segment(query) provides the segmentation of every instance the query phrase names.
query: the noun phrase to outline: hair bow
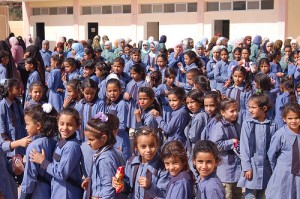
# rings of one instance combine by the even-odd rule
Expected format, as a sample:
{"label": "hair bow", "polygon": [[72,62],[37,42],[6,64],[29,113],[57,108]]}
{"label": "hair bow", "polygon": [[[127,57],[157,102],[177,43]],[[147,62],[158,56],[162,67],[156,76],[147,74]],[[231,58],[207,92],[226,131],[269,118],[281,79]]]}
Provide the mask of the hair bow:
{"label": "hair bow", "polygon": [[96,119],[100,119],[102,123],[103,122],[107,122],[108,120],[108,119],[107,115],[102,112],[97,113],[94,117]]}

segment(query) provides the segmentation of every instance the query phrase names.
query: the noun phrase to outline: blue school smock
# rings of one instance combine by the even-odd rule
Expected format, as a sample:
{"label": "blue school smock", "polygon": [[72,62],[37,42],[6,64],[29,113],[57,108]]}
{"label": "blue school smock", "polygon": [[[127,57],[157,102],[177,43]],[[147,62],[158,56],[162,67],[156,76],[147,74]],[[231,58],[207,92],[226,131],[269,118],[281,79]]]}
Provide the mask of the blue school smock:
{"label": "blue school smock", "polygon": [[[139,88],[144,87],[148,87],[148,83],[144,80],[137,82],[136,81],[132,79],[127,85],[126,89],[126,93],[127,92],[132,95],[135,94],[136,94],[136,96],[132,96],[129,100],[126,100],[127,106],[128,104],[128,109],[127,126],[128,128],[132,128],[135,129],[136,127],[136,121],[135,117],[134,112],[135,111],[137,107],[138,97],[138,92]],[[135,84],[137,88],[136,92],[134,92],[134,88]]]}
{"label": "blue school smock", "polygon": [[61,140],[57,143],[56,148],[53,154],[53,162],[50,162],[46,159],[42,162],[41,167],[43,169],[50,175],[52,176],[51,187],[51,199],[58,199],[62,198],[69,199],[82,199],[83,190],[81,189],[82,175],[80,165],[80,161],[82,157],[81,151],[76,136],[75,132],[73,135],[66,139]]}
{"label": "blue school smock", "polygon": [[[276,103],[276,94],[271,92],[272,91],[263,91],[263,93],[264,93],[268,96],[270,100],[272,105],[273,105]],[[273,120],[274,120],[275,114],[275,107],[273,106],[269,109],[271,110],[268,110],[267,115],[268,119]]]}
{"label": "blue school smock", "polygon": [[[164,199],[177,199],[175,198],[182,199],[188,199],[193,198],[193,179],[192,174],[186,171],[182,171],[176,176],[171,176],[167,188],[167,193],[165,198]],[[156,198],[158,199],[162,199],[163,198]]]}
{"label": "blue school smock", "polygon": [[[16,99],[12,102],[7,98],[5,98],[0,101],[0,140],[1,146],[3,151],[7,151],[6,157],[12,157],[17,154],[24,155],[25,155],[25,148],[21,147],[19,147],[14,150],[10,152],[10,142],[13,141],[21,139],[27,136],[27,133],[25,127],[24,115],[23,108],[20,101]],[[12,109],[14,110],[14,114],[12,114]],[[15,115],[15,123],[13,116]],[[14,121],[15,125],[12,125]]]}
{"label": "blue school smock", "polygon": [[43,84],[43,82],[41,82],[41,79],[39,74],[38,71],[32,71],[29,75],[26,86],[26,91],[25,102],[29,101],[31,98],[30,93],[29,95],[29,90],[30,84],[35,82],[39,82]]}
{"label": "blue school smock", "polygon": [[223,185],[221,181],[215,172],[213,172],[202,180],[199,178],[198,177],[197,184],[198,191],[196,195],[196,199],[225,199],[225,190]]}
{"label": "blue school smock", "polygon": [[150,127],[154,129],[157,129],[158,128],[158,124],[156,120],[152,114],[150,113],[154,108],[154,106],[152,105],[147,108],[148,109],[142,110],[141,121],[142,122],[137,122],[136,127],[139,128],[142,126],[146,126]]}
{"label": "blue school smock", "polygon": [[[116,194],[116,190],[115,189],[112,185],[112,177],[114,177],[119,166],[125,166],[125,161],[121,155],[111,146],[110,148],[106,147],[107,149],[98,150],[93,156],[93,161],[90,175],[89,176],[89,180],[91,180],[90,187],[88,187],[87,194],[90,192],[91,196],[94,197],[98,197],[102,199],[106,199],[119,198],[120,194]],[[86,198],[89,199],[88,195]]]}
{"label": "blue school smock", "polygon": [[47,83],[48,88],[49,90],[49,94],[48,103],[49,103],[58,111],[60,111],[62,109],[64,98],[64,94],[62,91],[60,92],[57,91],[57,89],[64,89],[64,86],[62,80],[61,70],[60,68],[56,68],[51,70]]}
{"label": "blue school smock", "polygon": [[78,70],[76,69],[70,73],[69,72],[66,76],[66,80],[67,82],[73,79],[80,79],[80,75]]}
{"label": "blue school smock", "polygon": [[210,82],[210,85],[211,89],[216,89],[216,81],[214,77],[214,68],[215,68],[218,61],[212,58],[213,59],[210,59],[206,65],[206,75]]}
{"label": "blue school smock", "polygon": [[282,113],[283,109],[286,103],[287,104],[289,102],[290,94],[288,92],[285,92],[281,93],[281,94],[277,96],[276,100],[275,109],[275,116],[274,120],[278,126],[278,128],[280,128],[284,126],[285,124],[284,120],[283,122]]}
{"label": "blue school smock", "polygon": [[300,133],[296,134],[293,132],[285,125],[276,132],[272,138],[270,146],[268,153],[268,157],[270,162],[273,173],[271,177],[267,186],[266,195],[266,199],[278,199],[287,198],[300,199],[300,176],[291,173],[292,168],[293,150],[293,145],[297,137],[298,143],[298,148],[300,145]]}
{"label": "blue school smock", "polygon": [[236,183],[238,180],[240,176],[241,170],[241,163],[239,157],[235,154],[233,150],[234,148],[234,144],[232,140],[234,138],[239,140],[240,128],[238,124],[236,123],[230,123],[228,122],[223,118],[212,127],[211,132],[209,139],[214,142],[215,142],[219,150],[219,154],[221,159],[220,164],[217,169],[217,174],[223,183]]}
{"label": "blue school smock", "polygon": [[293,78],[294,77],[295,82],[297,82],[298,83],[300,79],[300,69],[297,65],[296,68]]}
{"label": "blue school smock", "polygon": [[39,102],[35,101],[32,99],[30,99],[27,103],[25,108],[30,106],[35,105],[41,104],[41,105],[45,103],[47,103],[42,101]]}
{"label": "blue school smock", "polygon": [[159,85],[155,91],[155,96],[160,104],[162,108],[163,112],[163,120],[167,122],[169,122],[171,118],[171,115],[173,111],[169,104],[168,98],[165,94],[165,91],[169,91],[172,88],[177,87],[174,85],[171,87],[170,87],[164,83],[164,84]]}
{"label": "blue school smock", "polygon": [[7,71],[5,66],[2,66],[4,65],[0,63],[0,79],[3,80],[1,79],[6,79],[7,77]]}
{"label": "blue school smock", "polygon": [[155,69],[156,72],[158,70],[158,66],[154,62],[156,58],[157,57],[151,58],[149,54],[149,52],[144,58],[143,63],[147,66],[146,68],[146,72],[148,73],[150,72],[149,69],[151,66]]}
{"label": "blue school smock", "polygon": [[238,112],[238,117],[237,121],[239,125],[242,125],[243,122],[246,118],[247,112],[249,112],[248,109],[248,103],[251,96],[253,92],[252,89],[246,89],[244,84],[240,85],[242,86],[237,86],[233,85],[229,87],[226,91],[226,96],[229,98],[235,99],[238,105],[238,109],[239,113]]}
{"label": "blue school smock", "polygon": [[80,100],[75,106],[74,108],[78,111],[81,118],[81,122],[80,138],[79,142],[84,142],[85,140],[84,132],[85,126],[89,120],[93,118],[98,112],[101,112],[105,113],[105,110],[106,106],[104,101],[99,99],[95,96],[95,98],[92,102],[88,102],[84,99]]}
{"label": "blue school smock", "polygon": [[222,60],[220,60],[220,61],[216,63],[216,65],[214,69],[214,78],[216,81],[216,89],[220,91],[223,94],[225,94],[227,88],[224,88],[224,85],[227,80],[231,78],[228,75],[229,62],[225,62]]}
{"label": "blue school smock", "polygon": [[233,69],[232,68],[236,66],[238,66],[238,61],[237,60],[233,60],[229,62],[229,66],[227,70],[228,70],[227,74],[228,72],[228,76],[230,79],[232,75],[232,71]]}
{"label": "blue school smock", "polygon": [[171,115],[171,118],[169,122],[164,121],[161,116],[156,117],[156,120],[159,126],[163,131],[166,136],[168,141],[174,140],[178,140],[182,142],[185,147],[186,143],[186,137],[184,134],[184,128],[186,127],[190,120],[190,116],[188,111],[185,105],[183,105],[178,109],[173,111]]}
{"label": "blue school smock", "polygon": [[297,66],[294,64],[289,64],[287,68],[288,68],[288,76],[290,76],[294,78],[294,75],[297,69]]}
{"label": "blue school smock", "polygon": [[126,160],[130,157],[132,153],[131,152],[130,141],[128,132],[126,130],[126,126],[128,118],[128,106],[126,102],[122,99],[123,97],[121,94],[118,99],[114,102],[111,103],[107,108],[107,113],[113,114],[117,116],[119,119],[119,127],[116,139],[117,143],[116,141],[115,147],[121,151],[122,151],[126,159]]}
{"label": "blue school smock", "polygon": [[[159,154],[156,154],[152,160],[146,163],[142,163],[141,156],[136,156],[130,161],[128,160],[125,167],[124,186],[124,191],[130,193],[130,199],[143,199],[147,196],[150,198],[161,197],[165,197],[167,186],[169,181],[169,177],[168,173],[164,168],[163,162],[160,158]],[[139,186],[138,181],[139,177],[146,177],[151,178],[151,184],[149,188],[145,189]],[[137,171],[134,170],[138,167]],[[136,172],[136,174],[133,173]],[[134,178],[135,175],[135,180]]]}
{"label": "blue school smock", "polygon": [[11,152],[9,148],[4,149],[2,146],[3,143],[0,143],[0,168],[1,172],[0,177],[0,192],[1,192],[4,199],[8,198],[9,199],[16,199],[18,198],[18,194],[17,185],[10,172],[8,169],[8,164],[7,160],[6,155],[7,152]]}
{"label": "blue school smock", "polygon": [[131,58],[131,56],[130,55],[122,54],[121,57],[121,59],[122,57],[125,63],[126,64]]}
{"label": "blue school smock", "polygon": [[80,146],[82,153],[83,156],[81,160],[81,163],[83,174],[84,177],[87,178],[90,172],[90,170],[92,167],[93,155],[98,151],[96,150],[90,149],[92,148],[88,145],[87,140],[80,145]]}
{"label": "blue school smock", "polygon": [[45,152],[46,158],[49,162],[52,162],[52,155],[55,149],[56,141],[52,138],[44,137],[41,133],[32,137],[31,138],[32,142],[28,146],[26,150],[26,163],[25,167],[23,180],[21,186],[20,199],[27,199],[25,198],[38,199],[42,198],[45,199],[51,199],[51,176],[42,169],[40,169],[40,165],[36,163],[31,162],[29,155],[32,149],[34,149],[41,154],[43,148]]}
{"label": "blue school smock", "polygon": [[[250,118],[245,120],[242,126],[241,133],[240,146],[241,162],[242,168],[242,172],[239,180],[237,186],[255,190],[261,190],[265,189],[270,178],[272,173],[271,166],[267,156],[267,153],[269,149],[272,136],[274,135],[277,130],[277,125],[272,121],[266,118],[262,123],[255,119]],[[244,172],[249,170],[253,170],[253,176],[251,180],[247,180],[244,176]]]}
{"label": "blue school smock", "polygon": [[270,71],[274,73],[283,72],[279,62],[276,63],[270,62]]}
{"label": "blue school smock", "polygon": [[147,65],[140,60],[137,62],[136,62],[131,59],[132,60],[130,60],[126,63],[123,71],[129,75],[130,77],[130,71],[131,67],[135,64],[140,64],[144,69],[146,73],[147,71]]}
{"label": "blue school smock", "polygon": [[[185,65],[184,70],[185,72],[183,73],[182,74],[179,70],[178,72],[180,72],[176,75],[178,76],[179,74],[179,77],[178,81],[184,83],[186,83],[186,71],[187,72],[192,69],[197,68],[198,70],[198,65],[197,67],[196,63],[193,63],[189,65]],[[192,86],[190,86],[189,88],[188,86],[188,90],[190,88],[191,90]]]}

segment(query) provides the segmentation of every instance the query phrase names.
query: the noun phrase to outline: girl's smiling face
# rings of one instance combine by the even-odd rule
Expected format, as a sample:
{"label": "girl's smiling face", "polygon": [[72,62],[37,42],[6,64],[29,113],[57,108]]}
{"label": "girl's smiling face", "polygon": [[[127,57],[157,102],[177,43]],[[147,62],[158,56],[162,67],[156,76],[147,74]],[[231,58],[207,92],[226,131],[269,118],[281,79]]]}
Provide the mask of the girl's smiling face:
{"label": "girl's smiling face", "polygon": [[298,134],[300,129],[300,116],[296,113],[292,111],[289,111],[283,119],[286,124],[290,130],[291,130],[295,133]]}
{"label": "girl's smiling face", "polygon": [[242,85],[245,79],[245,76],[243,72],[241,71],[237,71],[237,70],[232,74],[233,80],[235,85],[238,86]]}
{"label": "girl's smiling face", "polygon": [[142,158],[142,162],[145,163],[151,161],[155,156],[157,152],[158,148],[158,144],[154,136],[152,135],[141,135],[137,137],[137,145],[136,147],[138,151]]}
{"label": "girl's smiling face", "polygon": [[63,114],[59,116],[58,121],[58,128],[62,139],[66,139],[72,136],[76,131],[79,126],[79,124],[77,124],[75,118],[71,115],[70,115]]}
{"label": "girl's smiling face", "polygon": [[167,158],[163,158],[165,159],[163,160],[165,165],[166,170],[171,174],[169,175],[176,176],[184,169],[185,165],[178,156],[171,156]]}
{"label": "girl's smiling face", "polygon": [[199,172],[201,180],[208,176],[216,170],[218,163],[212,154],[208,152],[198,152],[194,160],[193,159],[193,163],[195,166],[197,171]]}
{"label": "girl's smiling face", "polygon": [[235,122],[237,120],[238,112],[238,108],[237,103],[232,103],[228,105],[227,104],[226,110],[221,110],[221,114],[224,118],[227,121],[231,123],[231,122]]}

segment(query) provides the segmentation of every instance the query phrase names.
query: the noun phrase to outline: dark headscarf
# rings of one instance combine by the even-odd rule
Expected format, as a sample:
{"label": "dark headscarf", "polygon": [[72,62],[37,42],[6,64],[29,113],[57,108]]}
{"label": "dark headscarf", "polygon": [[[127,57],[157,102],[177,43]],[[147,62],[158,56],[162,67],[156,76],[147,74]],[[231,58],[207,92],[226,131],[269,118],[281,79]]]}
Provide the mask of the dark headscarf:
{"label": "dark headscarf", "polygon": [[168,38],[164,35],[163,34],[160,38],[159,43],[166,43],[167,39]]}
{"label": "dark headscarf", "polygon": [[35,40],[35,45],[38,49],[39,50],[43,49],[42,48],[42,40],[38,35]]}

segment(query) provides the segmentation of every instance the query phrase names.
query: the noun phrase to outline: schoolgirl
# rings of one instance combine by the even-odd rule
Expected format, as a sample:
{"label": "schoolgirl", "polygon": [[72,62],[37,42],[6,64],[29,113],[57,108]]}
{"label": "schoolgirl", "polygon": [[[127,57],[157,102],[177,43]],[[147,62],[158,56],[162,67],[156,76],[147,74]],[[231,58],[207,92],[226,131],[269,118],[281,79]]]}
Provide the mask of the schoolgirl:
{"label": "schoolgirl", "polygon": [[31,150],[34,149],[39,152],[44,151],[46,155],[45,157],[48,161],[52,162],[52,155],[54,151],[56,143],[53,136],[56,136],[58,131],[57,120],[57,112],[51,104],[37,104],[29,107],[25,109],[25,117],[26,129],[29,136],[32,141],[28,146],[26,150],[26,163],[25,167],[23,180],[21,186],[20,199],[24,199],[29,198],[36,199],[40,198],[51,199],[51,177],[46,173],[41,171],[40,165],[34,163],[29,161],[29,155]]}
{"label": "schoolgirl", "polygon": [[0,79],[4,79],[8,78],[7,73],[6,65],[9,63],[9,53],[7,51],[1,50],[0,53]]}
{"label": "schoolgirl", "polygon": [[267,155],[272,137],[277,130],[277,125],[273,121],[268,119],[266,114],[270,107],[270,100],[266,94],[260,93],[256,93],[251,96],[249,100],[249,111],[252,116],[248,118],[243,122],[241,131],[240,148],[242,171],[238,184],[239,187],[246,187],[245,198],[264,198],[266,186],[271,176],[271,166],[269,161]]}
{"label": "schoolgirl", "polygon": [[112,42],[108,41],[106,41],[104,47],[104,49],[102,53],[102,57],[104,58],[106,63],[108,63],[112,64],[113,63],[114,55],[114,49],[112,49]]}
{"label": "schoolgirl", "polygon": [[205,41],[203,44],[203,41],[200,41],[196,43],[195,47],[195,51],[197,55],[201,60],[202,61],[202,65],[205,67],[209,60],[209,58],[205,56],[205,52],[206,48]]}
{"label": "schoolgirl", "polygon": [[105,63],[97,63],[95,66],[95,74],[97,78],[98,86],[99,91],[98,94],[99,99],[103,99],[104,100],[106,96],[106,79],[109,74],[110,74],[111,68],[112,67]]}
{"label": "schoolgirl", "polygon": [[122,72],[128,73],[126,74],[130,75],[131,67],[134,65],[138,64],[142,66],[146,74],[147,69],[147,65],[144,63],[143,62],[141,58],[141,53],[139,49],[137,48],[133,48],[131,51],[131,59],[125,64],[124,71]]}
{"label": "schoolgirl", "polygon": [[220,60],[220,50],[221,50],[219,46],[214,46],[212,50],[213,54],[213,56],[208,62],[206,65],[206,75],[210,82],[211,89],[216,89],[216,80],[214,78],[214,70],[216,66],[217,62],[221,61]]}
{"label": "schoolgirl", "polygon": [[118,57],[117,59],[116,57],[112,66],[112,73],[116,74],[119,79],[120,83],[121,83],[122,93],[124,93],[126,89],[127,84],[129,83],[131,79],[130,75],[129,75],[123,71],[124,69],[125,63],[123,59]]}
{"label": "schoolgirl", "polygon": [[80,117],[77,111],[73,108],[64,108],[59,112],[58,117],[58,130],[60,134],[60,140],[57,144],[54,152],[52,157],[53,161],[51,162],[46,159],[45,149],[41,148],[42,153],[38,152],[36,149],[32,149],[29,156],[31,162],[36,163],[40,165],[40,171],[45,172],[52,176],[51,185],[51,199],[61,198],[72,199],[82,199],[83,191],[81,187],[82,175],[81,173],[80,162],[82,155],[78,141],[76,137],[76,131],[80,125]]}
{"label": "schoolgirl", "polygon": [[240,47],[236,47],[233,51],[233,57],[234,59],[230,61],[228,69],[228,76],[231,77],[232,73],[232,68],[234,68],[236,66],[242,65],[241,58],[241,53],[242,49]]}
{"label": "schoolgirl", "polygon": [[126,44],[124,48],[124,53],[120,56],[124,61],[125,64],[129,61],[131,57],[130,58],[130,54],[132,47],[130,44]]}
{"label": "schoolgirl", "polygon": [[205,93],[211,90],[210,83],[210,82],[206,76],[202,75],[199,75],[194,78],[194,82],[193,89],[197,89],[203,92],[204,93]]}
{"label": "schoolgirl", "polygon": [[159,138],[155,130],[149,127],[141,127],[135,135],[134,140],[134,145],[139,155],[133,156],[127,161],[125,169],[125,175],[122,183],[118,182],[114,177],[112,184],[114,188],[118,187],[120,184],[124,184],[124,192],[130,194],[128,198],[135,199],[142,199],[146,198],[153,199],[157,197],[165,197],[167,187],[169,180],[168,173],[165,169],[163,162],[160,158],[158,151],[160,143],[159,142]]}
{"label": "schoolgirl", "polygon": [[141,55],[141,60],[144,60],[146,55],[150,52],[150,45],[148,41],[149,40],[145,40],[142,42]]}
{"label": "schoolgirl", "polygon": [[283,71],[279,62],[280,62],[282,56],[280,50],[276,49],[272,51],[271,50],[270,56],[271,60],[270,64],[271,72],[274,72],[278,78],[280,78],[284,76],[287,72],[288,71]]}
{"label": "schoolgirl", "polygon": [[30,106],[34,104],[43,104],[44,102],[42,101],[43,89],[43,84],[42,86],[41,82],[34,82],[30,85],[29,90],[30,97],[31,99],[27,102],[25,104],[25,108]]}
{"label": "schoolgirl", "polygon": [[220,179],[224,185],[225,188],[226,198],[241,198],[242,194],[242,189],[237,187],[237,183],[240,176],[241,170],[241,164],[238,155],[239,146],[240,128],[237,122],[238,110],[237,102],[233,99],[229,98],[226,98],[220,102],[220,114],[216,118],[217,121],[215,125],[212,126],[211,132],[209,138],[211,141],[215,142],[220,152],[221,162],[217,169],[217,174]]}
{"label": "schoolgirl", "polygon": [[27,82],[26,87],[25,102],[28,102],[30,100],[29,89],[31,83],[36,82],[41,82],[43,85],[43,82],[41,80],[40,75],[37,68],[39,65],[35,58],[27,58],[25,62],[25,67],[26,71],[30,72]]}
{"label": "schoolgirl", "polygon": [[158,42],[156,41],[152,41],[154,42],[150,42],[150,51],[145,57],[143,61],[144,64],[146,64],[147,68],[146,67],[147,74],[153,71],[159,70],[158,69],[158,68],[156,64],[157,54],[158,56],[160,47]]}
{"label": "schoolgirl", "polygon": [[85,64],[84,66],[83,64],[83,79],[87,79],[88,78],[94,80],[98,85],[99,83],[99,79],[95,74],[95,65],[96,63],[94,61],[90,60],[91,61],[87,61]]}
{"label": "schoolgirl", "polygon": [[215,88],[221,92],[224,95],[230,83],[230,76],[228,76],[229,61],[228,60],[228,50],[225,48],[224,48],[220,50],[220,55],[221,59],[216,65],[214,69],[214,78],[216,81],[216,86]]}
{"label": "schoolgirl", "polygon": [[65,85],[68,81],[69,81],[73,79],[80,79],[79,70],[78,72],[77,68],[79,64],[80,63],[73,58],[68,58],[63,61],[64,72],[64,76],[63,74],[62,79]]}
{"label": "schoolgirl", "polygon": [[163,54],[159,54],[157,57],[157,61],[158,69],[161,73],[162,75],[162,82],[165,82],[165,71],[168,67],[168,60],[167,55]]}
{"label": "schoolgirl", "polygon": [[65,97],[63,105],[63,108],[70,107],[74,108],[76,104],[77,103],[81,100],[82,96],[81,90],[81,81],[78,79],[73,79],[69,81],[68,80],[66,87],[67,97]]}

